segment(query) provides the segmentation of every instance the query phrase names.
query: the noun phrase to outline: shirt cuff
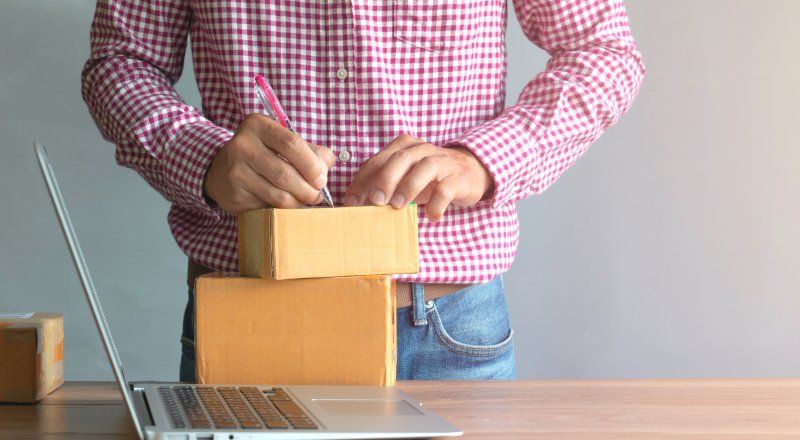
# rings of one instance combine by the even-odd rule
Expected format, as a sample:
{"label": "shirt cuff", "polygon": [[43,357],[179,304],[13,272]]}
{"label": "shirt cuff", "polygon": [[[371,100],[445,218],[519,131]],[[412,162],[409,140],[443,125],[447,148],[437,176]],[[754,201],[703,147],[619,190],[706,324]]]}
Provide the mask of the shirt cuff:
{"label": "shirt cuff", "polygon": [[474,154],[488,171],[492,177],[494,190],[484,202],[491,203],[493,208],[527,197],[533,193],[531,182],[524,176],[531,176],[537,161],[533,147],[538,126],[532,131],[512,112],[507,110],[497,118],[475,127],[459,137],[448,142],[444,147],[464,147]]}
{"label": "shirt cuff", "polygon": [[206,120],[183,124],[172,140],[172,145],[166,151],[164,163],[166,177],[169,182],[169,186],[175,189],[174,200],[176,204],[188,208],[197,209],[214,218],[219,219],[218,209],[215,204],[210,204],[204,195],[203,184],[206,173],[214,158],[220,149],[229,142],[233,133]]}

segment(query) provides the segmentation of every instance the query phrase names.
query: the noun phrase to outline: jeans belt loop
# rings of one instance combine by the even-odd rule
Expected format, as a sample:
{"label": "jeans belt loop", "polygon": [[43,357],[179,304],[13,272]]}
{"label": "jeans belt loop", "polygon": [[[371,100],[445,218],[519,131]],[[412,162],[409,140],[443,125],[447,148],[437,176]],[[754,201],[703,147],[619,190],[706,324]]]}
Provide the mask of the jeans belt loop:
{"label": "jeans belt loop", "polygon": [[411,283],[413,319],[415,326],[426,326],[428,323],[426,315],[426,308],[424,290],[424,283]]}

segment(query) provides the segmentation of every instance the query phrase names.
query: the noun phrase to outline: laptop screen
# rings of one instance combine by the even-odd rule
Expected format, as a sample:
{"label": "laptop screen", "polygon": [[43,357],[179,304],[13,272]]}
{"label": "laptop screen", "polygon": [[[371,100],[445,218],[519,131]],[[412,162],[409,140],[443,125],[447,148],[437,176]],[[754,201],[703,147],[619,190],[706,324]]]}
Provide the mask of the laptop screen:
{"label": "laptop screen", "polygon": [[98,329],[113,371],[140,438],[144,438],[143,431],[135,412],[132,395],[122,369],[121,362],[109,329],[86,262],[79,244],[77,236],[71,221],[51,164],[45,148],[42,144],[34,142],[34,148],[37,155],[38,161],[52,201],[75,266],[78,273],[88,302]]}

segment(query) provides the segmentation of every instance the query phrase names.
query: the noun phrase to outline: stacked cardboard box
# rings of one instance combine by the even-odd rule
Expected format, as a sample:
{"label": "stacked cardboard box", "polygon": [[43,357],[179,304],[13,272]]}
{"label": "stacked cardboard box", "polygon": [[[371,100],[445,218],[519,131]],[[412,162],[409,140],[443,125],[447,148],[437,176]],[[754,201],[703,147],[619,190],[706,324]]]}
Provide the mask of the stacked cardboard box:
{"label": "stacked cardboard box", "polygon": [[395,289],[390,274],[418,272],[417,209],[413,204],[405,208],[379,207],[284,209],[267,209],[250,211],[239,215],[239,274],[210,274],[198,278],[195,288],[195,320],[196,376],[198,383],[219,383],[393,385],[395,378],[396,356]]}
{"label": "stacked cardboard box", "polygon": [[63,315],[56,313],[29,313],[25,314],[0,314],[0,402],[23,402],[32,403],[40,400],[64,383],[64,340]]}

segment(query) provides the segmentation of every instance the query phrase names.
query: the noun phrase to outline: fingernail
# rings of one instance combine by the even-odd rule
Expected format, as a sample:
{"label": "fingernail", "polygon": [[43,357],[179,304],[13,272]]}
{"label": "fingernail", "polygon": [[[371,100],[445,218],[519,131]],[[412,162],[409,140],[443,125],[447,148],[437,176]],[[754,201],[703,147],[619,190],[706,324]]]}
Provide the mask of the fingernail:
{"label": "fingernail", "polygon": [[400,208],[404,206],[406,198],[401,194],[398,193],[394,195],[393,196],[390,203],[395,208]]}
{"label": "fingernail", "polygon": [[351,195],[346,198],[345,203],[346,206],[357,206],[359,201],[358,197],[354,195]]}
{"label": "fingernail", "polygon": [[315,179],[314,184],[317,188],[322,188],[325,184],[327,179],[325,175],[321,174]]}
{"label": "fingernail", "polygon": [[376,190],[372,192],[370,199],[373,204],[378,205],[383,205],[385,202],[385,195],[382,191],[378,190]]}

